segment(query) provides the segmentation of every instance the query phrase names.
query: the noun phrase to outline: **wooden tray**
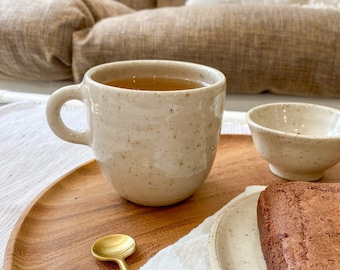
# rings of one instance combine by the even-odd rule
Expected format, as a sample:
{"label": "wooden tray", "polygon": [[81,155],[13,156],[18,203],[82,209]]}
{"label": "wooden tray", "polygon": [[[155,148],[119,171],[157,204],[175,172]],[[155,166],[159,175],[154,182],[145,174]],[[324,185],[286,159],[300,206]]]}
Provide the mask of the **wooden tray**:
{"label": "wooden tray", "polygon": [[[193,196],[181,203],[172,206],[155,208],[136,205],[120,198],[104,180],[95,161],[89,163],[73,171],[45,190],[27,209],[15,226],[7,246],[4,264],[4,269],[119,269],[115,263],[100,262],[91,257],[90,248],[95,239],[107,234],[120,233],[131,235],[137,241],[137,252],[126,259],[132,269],[137,269],[141,266],[158,251],[176,241],[202,222],[207,217],[213,214],[235,196],[243,191],[247,185],[266,185],[283,180],[275,176],[269,171],[267,162],[259,157],[254,147],[250,136],[240,135],[224,135],[221,139],[213,169],[206,182]],[[323,182],[339,182],[340,164],[326,172]]]}

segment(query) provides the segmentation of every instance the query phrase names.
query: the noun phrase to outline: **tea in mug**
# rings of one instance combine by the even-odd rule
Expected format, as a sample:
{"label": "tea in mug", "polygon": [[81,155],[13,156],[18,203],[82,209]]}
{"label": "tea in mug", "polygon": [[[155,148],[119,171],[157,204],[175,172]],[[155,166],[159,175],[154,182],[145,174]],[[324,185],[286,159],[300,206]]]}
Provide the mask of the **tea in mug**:
{"label": "tea in mug", "polygon": [[182,78],[160,77],[150,77],[138,78],[134,77],[130,78],[119,79],[111,81],[105,82],[104,84],[121,88],[136,90],[162,91],[180,90],[193,89],[202,87],[206,86],[206,83],[199,81],[190,80]]}

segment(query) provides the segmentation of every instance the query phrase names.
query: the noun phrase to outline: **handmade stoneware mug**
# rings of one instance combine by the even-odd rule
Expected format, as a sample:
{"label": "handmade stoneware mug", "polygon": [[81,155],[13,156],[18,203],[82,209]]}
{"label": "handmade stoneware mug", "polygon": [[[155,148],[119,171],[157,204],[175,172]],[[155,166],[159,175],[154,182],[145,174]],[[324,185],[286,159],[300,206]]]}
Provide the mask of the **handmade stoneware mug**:
{"label": "handmade stoneware mug", "polygon": [[[226,90],[226,80],[224,75],[218,70],[202,65],[184,62],[161,60],[135,60],[109,63],[97,66],[89,70],[80,84],[63,87],[52,94],[47,105],[47,119],[50,127],[57,136],[66,141],[91,146],[102,173],[119,196],[138,204],[150,206],[161,206],[174,204],[189,197],[198,189],[208,176],[215,158],[220,131]],[[88,128],[83,132],[71,129],[65,125],[60,114],[60,110],[64,103],[72,99],[79,100],[86,105]]]}

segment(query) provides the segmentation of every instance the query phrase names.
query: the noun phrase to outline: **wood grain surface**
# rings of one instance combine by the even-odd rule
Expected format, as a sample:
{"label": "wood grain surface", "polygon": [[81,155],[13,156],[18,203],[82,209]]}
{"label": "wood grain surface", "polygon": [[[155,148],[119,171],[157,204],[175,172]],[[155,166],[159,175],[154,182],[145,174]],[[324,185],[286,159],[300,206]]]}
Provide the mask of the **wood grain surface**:
{"label": "wood grain surface", "polygon": [[[99,170],[97,163],[93,161],[75,170],[48,188],[29,206],[16,225],[8,243],[5,256],[4,269],[119,269],[115,263],[100,262],[91,257],[90,248],[95,239],[108,234],[119,233],[127,234],[135,238],[137,245],[137,251],[126,260],[132,269],[137,269],[141,266],[158,251],[173,243],[186,234],[244,190],[247,185],[266,185],[283,180],[273,175],[269,170],[267,162],[259,157],[254,147],[250,136],[242,135],[223,135],[221,139],[213,169],[203,186],[192,196],[188,199],[175,205],[166,207],[144,207],[129,202],[119,197],[105,181]],[[327,171],[322,182],[340,182],[340,163]]]}

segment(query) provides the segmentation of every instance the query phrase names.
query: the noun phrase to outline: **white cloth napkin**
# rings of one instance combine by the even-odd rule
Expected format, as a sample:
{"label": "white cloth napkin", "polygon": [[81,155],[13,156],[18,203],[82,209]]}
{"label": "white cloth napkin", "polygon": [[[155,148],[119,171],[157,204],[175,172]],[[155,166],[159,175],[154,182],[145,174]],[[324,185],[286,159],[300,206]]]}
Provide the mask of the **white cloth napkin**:
{"label": "white cloth napkin", "polygon": [[190,233],[183,237],[175,243],[167,247],[160,251],[145,264],[140,270],[152,270],[156,269],[169,270],[193,270],[197,269],[202,270],[202,269],[207,270],[211,269],[209,261],[208,242],[209,233],[215,221],[227,206],[236,200],[255,192],[261,191],[266,187],[262,186],[248,186],[245,191],[237,196],[213,215],[207,218],[197,227],[193,229]]}
{"label": "white cloth napkin", "polygon": [[[70,171],[94,158],[92,150],[87,146],[68,143],[55,136],[48,126],[45,115],[46,104],[42,101],[37,102],[29,101],[9,104],[0,106],[0,228],[0,261],[3,262],[6,246],[11,233],[18,219],[30,203],[45,189]],[[178,258],[176,266],[169,264],[169,269],[187,269],[192,260],[196,263],[201,261],[207,264],[207,248],[205,244],[206,234],[214,217],[212,217],[200,225],[199,230],[195,230],[176,244],[159,253],[165,255],[162,261],[158,259],[163,256],[157,255],[142,269],[165,269],[167,262],[176,263],[166,258]],[[234,112],[225,112],[223,119],[222,133],[243,134],[250,134],[245,119],[244,113]],[[85,113],[82,106],[73,103],[62,110],[62,115],[66,124],[74,129],[81,130],[86,128]],[[196,256],[194,261],[192,257],[184,258],[179,256],[183,254],[195,254],[200,251],[206,254],[201,258]],[[182,252],[178,246],[185,248],[187,252]],[[208,269],[201,265],[200,269]],[[161,267],[154,266],[157,262]],[[194,243],[188,246],[190,242]],[[191,250],[188,252],[189,246]]]}

